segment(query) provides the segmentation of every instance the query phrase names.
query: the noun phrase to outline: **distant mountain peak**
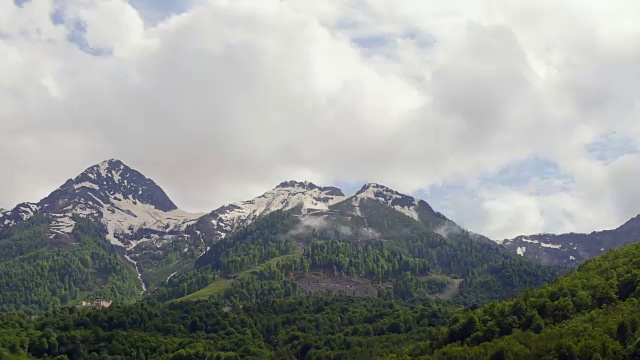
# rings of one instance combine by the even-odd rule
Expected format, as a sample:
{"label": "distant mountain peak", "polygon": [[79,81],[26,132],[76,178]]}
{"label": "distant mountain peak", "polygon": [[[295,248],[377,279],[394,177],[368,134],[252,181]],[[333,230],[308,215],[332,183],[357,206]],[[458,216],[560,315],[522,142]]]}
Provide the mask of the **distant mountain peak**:
{"label": "distant mountain peak", "polygon": [[290,187],[298,188],[302,188],[309,189],[318,188],[318,186],[308,181],[303,181],[290,180],[282,182],[280,184],[275,187],[278,188],[292,188]]}
{"label": "distant mountain peak", "polygon": [[365,197],[372,198],[384,201],[390,201],[400,199],[404,202],[407,207],[411,204],[418,205],[418,201],[414,197],[399,192],[387,186],[377,183],[366,183],[354,196],[361,197]]}
{"label": "distant mountain peak", "polygon": [[508,250],[518,255],[536,260],[544,264],[551,265],[576,266],[581,262],[595,256],[600,255],[609,249],[619,247],[640,240],[640,215],[637,215],[615,229],[598,231],[588,233],[577,233],[573,232],[560,234],[554,234],[546,233],[530,235],[521,235],[511,239],[506,239],[499,242]]}
{"label": "distant mountain peak", "polygon": [[390,188],[390,187],[383,185],[379,183],[371,182],[369,182],[362,186],[360,190],[355,194],[357,195],[367,193],[372,193],[376,192],[393,194],[406,197],[410,197]]}
{"label": "distant mountain peak", "polygon": [[219,208],[211,213],[212,221],[219,237],[223,237],[237,229],[254,221],[260,216],[279,210],[287,210],[299,207],[303,213],[328,211],[330,206],[341,201],[346,198],[341,190],[335,187],[322,187],[310,182],[289,180],[281,183],[273,189],[251,200],[236,202]]}
{"label": "distant mountain peak", "polygon": [[177,206],[172,202],[166,194],[156,183],[139,172],[131,168],[118,159],[109,159],[88,168],[74,179],[64,184],[63,188],[71,187],[88,191],[99,197],[102,202],[107,201],[111,197],[119,197],[123,200],[126,199],[150,205],[161,211],[169,211],[176,210]]}
{"label": "distant mountain peak", "polygon": [[308,191],[317,190],[330,194],[333,196],[344,196],[343,192],[339,188],[333,187],[322,187],[308,181],[302,181],[288,180],[290,181],[285,181],[279,184],[274,190],[292,188],[297,189],[310,190]]}
{"label": "distant mountain peak", "polygon": [[373,182],[369,182],[362,187],[353,197],[353,205],[358,207],[361,202],[367,200],[373,200],[388,206],[422,223],[435,230],[445,225],[451,228],[461,229],[456,224],[452,222],[443,215],[434,211],[432,207],[427,202],[399,192],[387,186]]}
{"label": "distant mountain peak", "polygon": [[[116,159],[110,159],[89,167],[77,176],[67,181],[37,204],[24,203],[17,206],[12,210],[4,213],[0,220],[0,226],[9,226],[27,219],[37,213],[46,213],[51,215],[50,236],[69,235],[75,227],[74,216],[99,218],[107,229],[107,237],[113,244],[131,249],[140,242],[150,240],[146,236],[150,234],[162,236],[193,222],[204,214],[191,214],[178,209],[166,194],[154,181]],[[135,234],[139,230],[145,230],[139,234]]]}

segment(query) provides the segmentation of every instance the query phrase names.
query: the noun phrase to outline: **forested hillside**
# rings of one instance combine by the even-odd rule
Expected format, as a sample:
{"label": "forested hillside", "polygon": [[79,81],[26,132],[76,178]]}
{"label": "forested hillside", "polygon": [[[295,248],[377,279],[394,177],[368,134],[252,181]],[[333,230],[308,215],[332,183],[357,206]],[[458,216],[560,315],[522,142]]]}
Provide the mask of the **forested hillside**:
{"label": "forested hillside", "polygon": [[516,299],[490,304],[475,311],[453,317],[440,339],[430,342],[421,354],[428,354],[434,350],[433,359],[479,359],[483,358],[502,359],[635,359],[640,358],[640,314],[638,310],[640,295],[640,244],[632,244],[610,252],[581,264],[577,270],[538,290],[529,290]]}
{"label": "forested hillside", "polygon": [[0,233],[0,311],[23,310],[30,313],[53,310],[62,306],[97,297],[104,297],[122,303],[129,303],[141,298],[140,283],[131,269],[127,267],[104,237],[105,231],[102,226],[91,220],[76,218],[76,226],[72,235],[75,240],[64,243],[64,239],[53,239],[48,236],[50,220],[45,216],[38,216]]}
{"label": "forested hillside", "polygon": [[467,304],[476,304],[513,295],[528,286],[538,286],[553,279],[562,270],[543,266],[507,253],[494,243],[475,240],[472,234],[462,231],[448,239],[427,229],[424,225],[401,213],[376,202],[371,202],[362,211],[368,214],[363,218],[350,218],[339,214],[315,216],[298,215],[294,211],[277,211],[260,218],[254,223],[212,246],[208,252],[198,259],[195,269],[174,276],[168,280],[167,285],[156,290],[152,296],[159,301],[178,299],[209,286],[210,292],[239,300],[262,299],[266,296],[281,297],[301,293],[300,283],[308,283],[312,277],[319,282],[336,284],[335,289],[351,294],[355,289],[340,286],[340,278],[367,284],[370,292],[383,299],[408,299],[418,296],[436,296],[450,287],[455,287],[453,294],[459,294],[458,301]]}
{"label": "forested hillside", "polygon": [[26,359],[58,356],[62,359],[397,359],[634,359],[640,355],[638,298],[640,294],[640,244],[634,244],[589,261],[573,272],[538,290],[528,290],[517,299],[491,303],[474,310],[454,306],[447,302],[421,297],[408,301],[379,299],[327,294],[246,301],[229,300],[216,296],[200,301],[183,301],[154,305],[144,302],[126,306],[117,305],[103,310],[64,308],[34,319],[22,314],[6,314],[0,317],[0,356]]}

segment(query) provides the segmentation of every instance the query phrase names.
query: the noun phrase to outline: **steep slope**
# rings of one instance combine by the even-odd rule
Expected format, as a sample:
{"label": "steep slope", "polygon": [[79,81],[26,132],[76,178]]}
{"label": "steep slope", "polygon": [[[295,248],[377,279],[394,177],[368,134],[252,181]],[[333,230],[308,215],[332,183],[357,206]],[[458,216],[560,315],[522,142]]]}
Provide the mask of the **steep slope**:
{"label": "steep slope", "polygon": [[54,192],[39,202],[41,211],[54,214],[55,220],[52,227],[52,235],[69,233],[72,228],[71,215],[76,214],[84,217],[93,216],[100,218],[107,228],[108,239],[115,245],[132,249],[141,241],[153,239],[140,233],[162,235],[183,229],[203,214],[191,214],[178,209],[158,185],[137,171],[128,167],[120,161],[111,159],[91,167],[75,178],[69,180]]}
{"label": "steep slope", "polygon": [[593,232],[589,234],[572,233],[562,234],[541,234],[522,236],[502,241],[502,245],[511,252],[549,265],[576,266],[583,261],[602,254],[610,249],[640,241],[640,214],[616,229]]}
{"label": "steep slope", "polygon": [[152,180],[118,160],[111,159],[90,167],[74,178],[69,180],[49,195],[36,204],[25,203],[17,206],[11,211],[0,214],[0,229],[6,229],[25,221],[37,214],[46,214],[50,220],[48,236],[60,243],[78,243],[73,234],[77,217],[94,219],[103,224],[106,230],[106,237],[125,258],[133,264],[141,280],[144,289],[148,283],[154,284],[167,275],[182,264],[182,260],[196,257],[204,251],[204,241],[192,228],[203,214],[193,214],[178,209],[161,188]]}
{"label": "steep slope", "polygon": [[356,216],[362,216],[362,210],[363,204],[369,201],[375,201],[402,213],[423,224],[428,228],[445,236],[452,232],[461,232],[463,229],[440,213],[435,211],[426,201],[417,199],[412,197],[398,192],[383,185],[375,183],[368,183],[363,186],[355,195],[346,199],[334,208]]}

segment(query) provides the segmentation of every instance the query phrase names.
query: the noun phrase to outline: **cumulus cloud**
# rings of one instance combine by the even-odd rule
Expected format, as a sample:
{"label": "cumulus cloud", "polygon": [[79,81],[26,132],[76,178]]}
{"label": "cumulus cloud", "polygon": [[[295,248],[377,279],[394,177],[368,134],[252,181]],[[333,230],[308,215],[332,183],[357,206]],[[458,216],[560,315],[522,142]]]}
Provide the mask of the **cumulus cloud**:
{"label": "cumulus cloud", "polygon": [[[540,231],[590,230],[613,226],[640,212],[635,185],[640,178],[638,155],[623,154],[606,162],[593,158],[586,146],[610,133],[640,136],[638,97],[640,93],[640,26],[634,16],[640,9],[638,2],[621,0],[616,7],[597,1],[495,1],[491,2],[366,0],[354,2],[331,0],[181,1],[180,11],[160,17],[160,2],[113,0],[39,0],[17,5],[10,1],[0,2],[0,162],[4,169],[0,184],[0,206],[7,208],[22,200],[37,200],[87,166],[115,156],[156,180],[183,209],[208,210],[229,202],[257,195],[285,179],[307,179],[323,184],[365,181],[381,182],[408,193],[462,179],[467,188],[463,196],[435,204],[448,208],[462,225],[495,238]],[[534,156],[547,158],[573,179],[569,185],[552,192],[537,193],[538,180],[532,178],[530,187],[515,187],[508,183],[478,186],[478,178],[499,172],[504,166]]]}

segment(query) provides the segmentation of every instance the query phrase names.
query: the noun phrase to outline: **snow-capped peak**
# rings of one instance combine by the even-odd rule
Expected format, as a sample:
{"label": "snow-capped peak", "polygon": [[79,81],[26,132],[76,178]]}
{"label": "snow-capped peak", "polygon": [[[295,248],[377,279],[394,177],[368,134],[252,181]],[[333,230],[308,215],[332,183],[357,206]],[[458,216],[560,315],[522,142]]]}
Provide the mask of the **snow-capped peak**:
{"label": "snow-capped peak", "polygon": [[278,210],[286,210],[300,207],[302,212],[305,213],[329,210],[329,206],[339,202],[346,198],[340,189],[333,187],[320,187],[310,182],[284,181],[275,188],[251,200],[238,202],[224,206],[211,213],[213,223],[222,238],[229,233],[252,222],[259,216]]}
{"label": "snow-capped peak", "polygon": [[96,190],[101,201],[108,201],[108,198],[119,196],[120,198],[145,203],[163,211],[171,211],[177,209],[176,205],[172,202],[160,187],[152,180],[146,177],[139,172],[129,167],[119,160],[115,159],[110,159],[88,168],[82,173],[62,186],[61,188],[72,186],[76,189],[90,191]]}
{"label": "snow-capped peak", "polygon": [[398,192],[390,188],[380,184],[374,183],[367,183],[355,194],[355,198],[358,202],[364,199],[373,199],[391,207],[419,221],[420,219],[418,212],[418,208],[421,202],[428,206],[425,201],[419,201],[412,197]]}
{"label": "snow-capped peak", "polygon": [[109,240],[115,245],[131,248],[144,239],[135,234],[137,230],[144,229],[144,233],[167,234],[172,231],[181,229],[194,222],[204,214],[192,214],[178,209],[161,188],[150,179],[116,159],[110,159],[90,167],[73,179],[69,180],[37,204],[24,203],[17,206],[11,211],[2,213],[0,217],[0,227],[9,226],[27,219],[39,212],[51,214],[50,236],[71,234],[75,226],[74,215],[85,217],[89,216],[99,218],[107,228]]}

